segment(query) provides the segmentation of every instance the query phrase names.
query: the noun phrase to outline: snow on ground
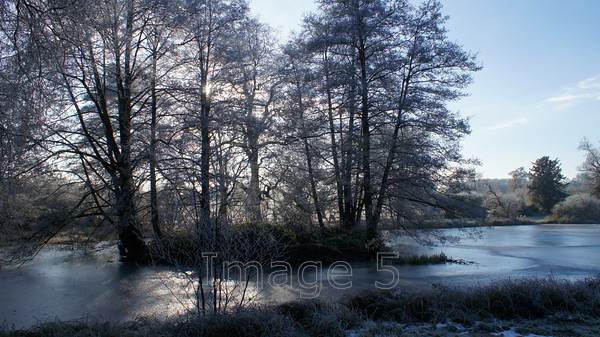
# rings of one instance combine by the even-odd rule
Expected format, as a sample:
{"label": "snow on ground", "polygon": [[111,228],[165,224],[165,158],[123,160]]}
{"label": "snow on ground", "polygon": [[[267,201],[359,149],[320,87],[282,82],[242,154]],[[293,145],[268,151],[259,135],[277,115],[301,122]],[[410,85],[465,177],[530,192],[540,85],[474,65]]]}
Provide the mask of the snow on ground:
{"label": "snow on ground", "polygon": [[491,334],[495,336],[508,337],[552,337],[550,336],[546,336],[534,334],[523,335],[516,332],[514,327],[510,329],[505,331],[494,333]]}
{"label": "snow on ground", "polygon": [[[460,324],[449,321],[445,323],[429,324],[427,323],[412,325],[393,322],[381,322],[365,321],[361,328],[354,329],[350,329],[346,331],[348,337],[358,337],[362,336],[382,333],[383,328],[396,328],[400,331],[406,334],[414,334],[420,336],[424,336],[424,332],[436,330],[446,331],[445,327],[450,329],[446,332],[460,335],[471,336],[472,330]],[[488,334],[492,336],[505,337],[553,337],[551,336],[532,334],[525,335],[518,333],[514,327],[507,330]],[[390,336],[390,331],[385,332],[381,335]]]}

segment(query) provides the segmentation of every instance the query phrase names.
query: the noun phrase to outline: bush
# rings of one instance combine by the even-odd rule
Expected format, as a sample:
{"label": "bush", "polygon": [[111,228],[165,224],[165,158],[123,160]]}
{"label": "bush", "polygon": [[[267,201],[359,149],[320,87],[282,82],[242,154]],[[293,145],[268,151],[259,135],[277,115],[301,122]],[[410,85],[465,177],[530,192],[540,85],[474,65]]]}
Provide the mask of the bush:
{"label": "bush", "polygon": [[283,240],[287,245],[284,259],[288,262],[294,265],[299,265],[306,261],[321,261],[324,263],[330,263],[341,260],[348,261],[369,259],[370,257],[365,246],[365,232],[361,229],[345,229],[338,227],[314,228],[304,228],[300,229],[288,226],[279,228],[284,238]]}
{"label": "bush", "polygon": [[345,336],[345,330],[358,326],[363,318],[358,312],[350,310],[345,306],[332,302],[317,298],[308,300],[300,300],[279,304],[276,308],[278,313],[284,317],[289,318],[300,325],[304,331],[308,332],[312,336]]}
{"label": "bush", "polygon": [[596,223],[600,222],[600,200],[593,196],[587,193],[578,193],[568,197],[553,208],[553,220],[559,223]]}
{"label": "bush", "polygon": [[490,217],[513,218],[524,215],[527,211],[527,206],[524,197],[517,194],[507,193],[508,194],[490,195],[484,200],[484,207],[487,211]]}

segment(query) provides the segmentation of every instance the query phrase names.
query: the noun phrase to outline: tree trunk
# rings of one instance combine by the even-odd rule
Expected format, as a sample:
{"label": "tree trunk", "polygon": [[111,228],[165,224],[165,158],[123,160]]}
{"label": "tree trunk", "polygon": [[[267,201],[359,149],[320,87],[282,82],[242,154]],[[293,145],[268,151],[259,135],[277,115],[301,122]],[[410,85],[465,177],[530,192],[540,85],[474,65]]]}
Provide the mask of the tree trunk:
{"label": "tree trunk", "polygon": [[[343,165],[342,180],[343,190],[344,210],[342,223],[344,228],[349,229],[354,227],[357,222],[357,207],[352,188],[352,175],[354,136],[354,120],[356,112],[354,101],[355,96],[355,89],[353,85],[349,94],[350,102],[348,108],[349,112],[348,133],[345,141],[343,144]],[[342,120],[340,120],[340,132],[343,132]]]}
{"label": "tree trunk", "polygon": [[[259,168],[259,149],[257,136],[253,125],[248,125],[247,129],[248,131],[248,144],[247,153],[249,161],[251,174],[250,179],[248,197],[249,221],[254,224],[262,223],[260,183]],[[253,121],[249,122],[253,124]]]}
{"label": "tree trunk", "polygon": [[400,97],[398,107],[398,114],[395,122],[394,129],[388,154],[382,175],[381,184],[379,188],[378,196],[374,212],[374,222],[378,223],[381,217],[381,212],[387,191],[389,175],[393,165],[398,145],[398,138],[400,129],[403,123],[403,115],[407,98],[408,88],[412,74],[412,57],[409,63],[408,72],[406,76],[402,81]]}
{"label": "tree trunk", "polygon": [[201,178],[200,176],[201,184],[200,209],[201,209],[201,222],[207,229],[210,224],[210,218],[211,214],[210,205],[210,177],[209,173],[210,165],[210,146],[209,121],[210,103],[207,97],[207,80],[203,79],[201,98],[201,114],[200,118],[201,144],[201,155],[200,162]]}
{"label": "tree trunk", "polygon": [[[128,261],[143,262],[147,257],[147,247],[143,239],[141,231],[137,223],[133,198],[134,194],[133,173],[131,158],[131,88],[133,79],[130,62],[131,54],[131,41],[133,21],[133,10],[131,1],[128,1],[128,8],[125,37],[125,59],[124,72],[122,72],[118,53],[116,59],[116,77],[117,83],[120,144],[121,152],[117,162],[117,181],[115,186],[117,206],[119,245],[121,260]],[[117,39],[115,46],[120,46]]]}
{"label": "tree trunk", "polygon": [[130,110],[128,96],[129,90],[125,89],[125,96],[119,96],[119,123],[120,137],[121,155],[117,163],[118,168],[115,187],[116,205],[116,211],[118,219],[118,231],[120,256],[122,261],[130,261],[141,262],[146,259],[147,248],[142,236],[142,234],[136,219],[135,209],[133,200],[134,194],[131,157],[131,125]]}
{"label": "tree trunk", "polygon": [[[149,155],[150,171],[150,186],[151,190],[150,193],[151,221],[154,237],[157,238],[161,238],[161,233],[159,221],[156,170],[157,163],[156,154],[156,147],[157,141],[156,137],[157,117],[157,105],[156,82],[157,51],[155,50],[153,54],[151,90],[151,126],[150,124],[151,132],[151,138]],[[157,45],[159,41],[155,41]]]}
{"label": "tree trunk", "polygon": [[322,210],[319,199],[312,161],[312,157],[308,140],[307,130],[304,119],[304,104],[302,100],[302,89],[300,83],[297,82],[296,85],[298,91],[297,102],[299,109],[299,116],[301,128],[301,137],[303,142],[304,148],[304,152],[306,157],[307,163],[308,176],[311,188],[311,192],[313,199],[318,222],[320,228],[325,228],[323,217]]}
{"label": "tree trunk", "polygon": [[361,102],[361,117],[362,139],[362,160],[363,182],[363,201],[365,209],[366,227],[366,239],[368,244],[373,240],[377,238],[377,222],[374,216],[372,200],[373,198],[371,181],[370,134],[369,107],[367,71],[367,58],[365,50],[365,41],[361,38],[359,42],[358,56],[360,64]]}
{"label": "tree trunk", "polygon": [[219,174],[217,180],[218,187],[219,191],[219,205],[217,211],[215,222],[217,226],[224,223],[224,222],[228,221],[229,205],[228,177],[225,169],[227,165],[227,160],[224,153],[222,148],[215,148],[216,155],[216,159],[218,162],[218,166]]}
{"label": "tree trunk", "polygon": [[122,164],[120,170],[116,185],[116,211],[118,219],[117,225],[118,231],[118,243],[121,261],[142,262],[146,261],[148,252],[147,247],[143,239],[142,233],[137,222],[133,200],[133,192],[130,166]]}
{"label": "tree trunk", "polygon": [[325,227],[320,203],[317,190],[315,177],[314,176],[314,171],[312,165],[312,157],[310,151],[308,140],[306,137],[303,137],[304,148],[307,161],[307,166],[310,184],[311,184],[311,191],[313,198],[316,212],[319,226],[321,228]]}
{"label": "tree trunk", "polygon": [[335,135],[335,130],[333,114],[333,110],[331,86],[328,55],[326,50],[324,58],[325,67],[324,68],[326,78],[327,106],[328,112],[329,128],[334,169],[334,176],[336,184],[338,207],[340,226],[345,228],[350,227],[346,224],[344,216],[345,212],[344,205],[344,196],[341,178],[340,167],[338,155],[338,148]]}

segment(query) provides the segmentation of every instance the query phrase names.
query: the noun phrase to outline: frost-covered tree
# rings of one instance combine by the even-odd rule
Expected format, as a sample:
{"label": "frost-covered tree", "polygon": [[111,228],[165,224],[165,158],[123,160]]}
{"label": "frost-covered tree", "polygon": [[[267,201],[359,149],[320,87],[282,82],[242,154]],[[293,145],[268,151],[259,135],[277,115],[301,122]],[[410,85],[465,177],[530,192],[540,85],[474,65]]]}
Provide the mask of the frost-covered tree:
{"label": "frost-covered tree", "polygon": [[276,104],[280,95],[281,77],[278,73],[279,67],[275,40],[271,28],[255,19],[249,18],[242,23],[240,27],[232,37],[230,42],[231,56],[227,65],[228,69],[224,78],[231,91],[228,100],[230,108],[225,117],[220,122],[230,124],[236,137],[235,143],[241,148],[246,158],[250,171],[242,185],[246,195],[245,202],[247,206],[247,221],[254,223],[262,223],[264,219],[261,208],[263,197],[260,175],[261,165],[267,156],[268,147],[276,143],[278,139],[276,126],[278,110]]}
{"label": "frost-covered tree", "polygon": [[562,223],[597,223],[600,219],[600,200],[594,196],[593,196],[588,193],[577,193],[567,197],[562,201],[555,205],[552,210],[553,220]]}
{"label": "frost-covered tree", "polygon": [[377,228],[382,219],[394,221],[415,221],[404,209],[411,204],[417,208],[421,205],[443,207],[448,200],[441,195],[456,193],[457,182],[465,177],[466,171],[456,170],[456,164],[464,164],[458,145],[460,138],[469,132],[468,121],[447,109],[446,103],[462,96],[462,90],[471,81],[470,73],[479,69],[474,56],[448,40],[444,26],[446,19],[441,12],[441,4],[435,1],[428,1],[416,7],[404,1],[354,0],[321,0],[318,14],[306,18],[305,43],[321,73],[321,101],[327,115],[336,117],[330,118],[331,154],[337,189],[339,217],[349,227],[363,218],[366,223],[368,242],[377,238]]}
{"label": "frost-covered tree", "polygon": [[585,152],[586,158],[583,164],[579,168],[582,174],[582,178],[587,184],[589,189],[589,193],[597,197],[600,197],[600,150],[592,145],[588,139],[584,138],[581,142],[579,149]]}

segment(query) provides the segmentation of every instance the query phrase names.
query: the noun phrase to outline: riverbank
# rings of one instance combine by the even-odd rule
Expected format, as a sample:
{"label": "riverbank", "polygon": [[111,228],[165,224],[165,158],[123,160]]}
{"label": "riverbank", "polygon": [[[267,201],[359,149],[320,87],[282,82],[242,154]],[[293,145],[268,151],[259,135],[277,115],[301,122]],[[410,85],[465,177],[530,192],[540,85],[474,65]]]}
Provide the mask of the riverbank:
{"label": "riverbank", "polygon": [[[529,217],[507,218],[496,218],[474,219],[447,219],[433,220],[426,224],[425,228],[436,229],[470,228],[485,227],[516,226],[531,225],[537,225],[554,223],[551,218],[541,217]],[[410,228],[414,230],[418,228]]]}
{"label": "riverbank", "polygon": [[[372,252],[367,250],[365,244],[365,229],[361,227],[350,229],[344,229],[336,226],[323,228],[315,227],[295,227],[272,225],[267,224],[260,228],[250,225],[245,231],[260,231],[259,235],[247,235],[262,242],[267,241],[278,242],[279,260],[283,260],[295,266],[299,266],[306,261],[320,261],[326,264],[341,260],[349,262],[367,262],[376,260]],[[504,218],[482,219],[441,219],[431,220],[421,224],[417,227],[411,228],[409,224],[405,224],[402,232],[396,228],[382,228],[382,230],[401,234],[407,231],[406,235],[414,235],[413,231],[419,231],[453,229],[484,228],[548,224],[549,220],[542,217],[521,217],[508,219]],[[189,253],[199,249],[201,245],[197,244],[190,238],[189,233],[164,233],[162,243],[148,238],[150,255],[146,264],[162,264],[171,265],[175,262],[164,259],[164,255],[181,262],[189,258]],[[61,233],[46,244],[86,250],[99,243],[111,242],[105,236],[99,237],[91,237],[70,233]],[[437,259],[435,255],[423,262],[418,256],[410,255],[401,256],[401,264],[423,264],[453,262]],[[387,251],[385,245],[380,242],[379,251]],[[252,241],[244,243],[250,245],[259,245]]]}
{"label": "riverbank", "polygon": [[[356,262],[375,262],[375,254],[367,249],[365,243],[366,229],[361,227],[346,229],[337,226],[320,228],[316,227],[291,227],[271,225],[266,225],[260,230],[264,233],[255,237],[263,241],[266,236],[271,242],[278,242],[281,248],[278,259],[288,262],[293,266],[298,266],[307,261],[319,261],[326,265],[337,261]],[[473,229],[482,228],[536,225],[548,224],[548,219],[542,217],[530,218],[523,217],[508,219],[503,218],[483,219],[439,219],[426,222],[419,227],[411,228],[407,225],[401,230],[394,228],[388,228],[383,230],[398,236],[415,236],[414,231],[423,231],[427,237],[427,230]],[[163,254],[182,261],[189,257],[189,253],[197,248],[193,240],[188,237],[173,233],[160,243],[160,248],[156,248],[156,242],[150,243],[150,251],[158,252],[152,261],[160,261]],[[434,254],[426,255],[400,252],[400,257],[393,263],[416,265],[452,262],[457,261]],[[382,240],[372,245],[379,245],[377,251],[384,252],[391,252],[384,242],[389,235],[381,234]],[[256,244],[250,241],[249,245]],[[431,242],[436,243],[435,239]]]}
{"label": "riverbank", "polygon": [[600,335],[600,276],[589,279],[574,281],[552,279],[530,279],[498,281],[483,287],[459,289],[437,286],[426,290],[406,292],[400,291],[371,290],[343,298],[335,302],[317,299],[251,307],[226,314],[182,317],[161,321],[141,317],[133,321],[116,323],[93,319],[64,322],[59,321],[40,323],[28,329],[14,330],[5,325],[0,330],[0,337],[20,336],[199,336],[362,336],[501,336],[503,332],[512,336],[533,334],[541,336],[587,336]]}

